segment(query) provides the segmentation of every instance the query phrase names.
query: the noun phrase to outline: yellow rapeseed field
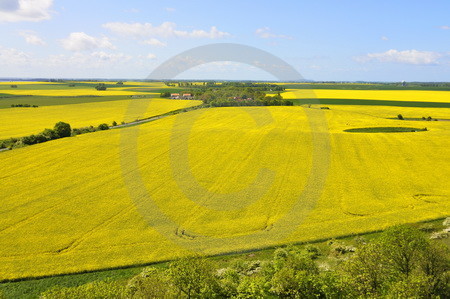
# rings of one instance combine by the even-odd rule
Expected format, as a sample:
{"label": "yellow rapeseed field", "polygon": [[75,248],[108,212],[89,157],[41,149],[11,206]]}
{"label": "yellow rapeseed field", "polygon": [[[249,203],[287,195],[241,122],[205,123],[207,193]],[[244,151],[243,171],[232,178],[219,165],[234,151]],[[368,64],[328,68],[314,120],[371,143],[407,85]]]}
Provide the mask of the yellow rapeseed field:
{"label": "yellow rapeseed field", "polygon": [[[323,89],[315,89],[314,92],[318,99],[356,99],[398,101],[414,101],[437,102],[444,102],[448,103],[450,100],[450,92],[446,91],[408,90],[345,90]],[[311,90],[303,90],[285,89],[287,90],[281,94],[286,99],[310,98]]]}
{"label": "yellow rapeseed field", "polygon": [[[127,96],[139,94],[147,94],[149,93],[136,91],[135,89],[140,87],[153,88],[160,88],[164,87],[164,84],[160,82],[127,82],[122,86],[115,86],[104,91],[98,91],[93,86],[85,87],[76,86],[77,82],[75,83],[75,87],[69,88],[67,83],[39,82],[0,82],[0,94],[24,95],[45,96]],[[79,82],[80,83],[85,83],[94,84],[100,83],[111,84],[111,82]],[[10,85],[17,85],[17,88],[11,88]],[[131,87],[128,85],[137,85],[138,87]],[[46,86],[50,84],[50,88]]]}
{"label": "yellow rapeseed field", "polygon": [[[110,125],[114,121],[120,123],[123,121],[128,122],[153,116],[158,115],[174,110],[198,105],[200,101],[190,100],[177,101],[157,98],[138,98],[133,99],[99,102],[66,105],[46,106],[42,106],[38,108],[18,108],[0,109],[0,140],[12,137],[20,137],[41,132],[46,128],[53,128],[54,124],[59,121],[63,121],[69,123],[74,128],[78,128],[92,125],[96,126],[102,123],[106,123]],[[125,115],[131,101],[139,101],[144,105],[148,104],[146,111],[140,111],[130,114]]]}
{"label": "yellow rapeseed field", "polygon": [[[450,172],[450,122],[402,121],[388,118],[405,107],[335,106],[326,111],[315,108],[284,107],[209,108],[185,113],[138,126],[71,137],[0,153],[0,193],[2,197],[0,224],[0,280],[75,272],[144,263],[169,259],[197,250],[209,254],[269,246],[287,242],[305,241],[381,229],[394,224],[427,220],[448,216],[450,212],[450,189],[447,182]],[[347,133],[344,129],[371,126],[398,126],[427,127],[429,131],[401,133]],[[317,164],[327,172],[324,186],[314,180]],[[427,108],[427,112],[449,118],[450,108]],[[302,196],[310,181],[317,188],[317,198]],[[421,116],[423,109],[410,107],[408,113]],[[326,122],[321,125],[314,124],[321,112]],[[331,129],[327,133],[310,131],[327,126]],[[316,136],[329,141],[317,144]],[[294,215],[293,221],[285,221],[286,215]],[[138,136],[136,149],[133,136]],[[135,155],[137,166],[133,164]]]}

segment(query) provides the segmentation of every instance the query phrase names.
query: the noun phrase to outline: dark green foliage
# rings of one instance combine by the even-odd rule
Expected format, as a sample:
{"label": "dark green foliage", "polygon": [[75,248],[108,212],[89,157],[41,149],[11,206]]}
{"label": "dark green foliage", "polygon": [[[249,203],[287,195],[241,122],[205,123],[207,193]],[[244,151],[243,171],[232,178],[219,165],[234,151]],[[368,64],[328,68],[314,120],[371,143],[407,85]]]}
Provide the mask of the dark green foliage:
{"label": "dark green foliage", "polygon": [[124,84],[123,81],[119,81],[115,84],[118,85],[123,85]]}
{"label": "dark green foliage", "polygon": [[107,85],[106,87],[105,83],[98,83],[95,87],[96,90],[101,91],[105,91],[107,89]]}
{"label": "dark green foliage", "polygon": [[397,116],[399,120],[404,120],[404,119],[402,115],[403,114],[398,114],[398,116]]}
{"label": "dark green foliage", "polygon": [[426,128],[422,128],[402,127],[369,127],[365,128],[356,128],[343,130],[346,132],[361,133],[391,133],[408,132],[412,132],[427,131],[427,129]]}
{"label": "dark green foliage", "polygon": [[11,107],[26,107],[26,108],[30,107],[37,108],[38,106],[38,105],[22,104],[11,104]]}
{"label": "dark green foliage", "polygon": [[167,98],[171,96],[171,92],[167,91],[166,92],[162,92],[160,95],[161,98]]}
{"label": "dark green foliage", "polygon": [[11,88],[17,88],[19,86],[17,85],[10,85]]}
{"label": "dark green foliage", "polygon": [[117,126],[117,122],[115,121],[113,121],[112,124],[113,128],[115,126]]}
{"label": "dark green foliage", "polygon": [[104,123],[102,124],[101,124],[96,128],[99,130],[109,130],[109,128],[108,124]]}
{"label": "dark green foliage", "polygon": [[61,138],[72,136],[71,135],[72,132],[70,124],[63,122],[59,122],[55,124],[54,129],[55,132],[58,137]]}
{"label": "dark green foliage", "polygon": [[55,130],[49,129],[48,128],[44,130],[41,134],[42,135],[48,140],[51,140],[59,138],[59,137]]}
{"label": "dark green foliage", "polygon": [[431,115],[430,117],[429,115],[427,118],[427,121],[431,121],[432,119]]}

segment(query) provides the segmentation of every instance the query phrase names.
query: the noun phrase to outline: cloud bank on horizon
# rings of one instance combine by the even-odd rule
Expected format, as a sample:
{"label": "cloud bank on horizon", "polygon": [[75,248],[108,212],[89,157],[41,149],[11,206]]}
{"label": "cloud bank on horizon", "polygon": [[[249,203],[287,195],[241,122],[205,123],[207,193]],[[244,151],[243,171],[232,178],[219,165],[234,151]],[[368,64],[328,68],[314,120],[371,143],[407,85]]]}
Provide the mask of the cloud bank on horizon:
{"label": "cloud bank on horizon", "polygon": [[[450,81],[450,50],[447,46],[450,35],[450,28],[445,11],[450,8],[450,4],[443,0],[437,0],[434,6],[401,0],[390,5],[388,10],[383,9],[381,4],[347,2],[343,6],[329,0],[320,3],[295,3],[285,0],[274,3],[263,3],[255,4],[235,0],[225,3],[213,3],[205,1],[190,3],[174,0],[168,5],[164,3],[144,3],[134,0],[125,3],[113,3],[103,0],[93,1],[41,0],[0,0],[0,33],[3,37],[0,41],[0,77],[90,77],[113,78],[145,78],[154,68],[165,60],[189,48],[210,43],[223,42],[240,43],[258,47],[282,58],[299,70],[305,78],[317,80],[413,81]],[[180,75],[185,78],[244,79],[269,80],[273,78],[257,69],[237,63],[218,63],[205,67],[199,67]]]}

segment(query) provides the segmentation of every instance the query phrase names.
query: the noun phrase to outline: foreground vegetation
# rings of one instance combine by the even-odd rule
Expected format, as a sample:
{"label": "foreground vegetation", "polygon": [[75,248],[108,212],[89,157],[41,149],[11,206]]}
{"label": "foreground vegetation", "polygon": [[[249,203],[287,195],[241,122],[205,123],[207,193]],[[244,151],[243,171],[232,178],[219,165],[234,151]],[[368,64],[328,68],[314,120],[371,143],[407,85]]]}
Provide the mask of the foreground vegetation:
{"label": "foreground vegetation", "polygon": [[[198,256],[190,256],[168,263],[134,270],[123,270],[105,279],[94,279],[87,283],[78,280],[78,286],[36,285],[39,292],[21,293],[23,297],[60,298],[258,298],[276,297],[287,298],[371,298],[375,297],[404,298],[444,298],[450,290],[450,261],[449,248],[439,242],[429,239],[431,224],[423,224],[419,229],[409,226],[399,226],[393,227],[380,234],[361,236],[352,239],[332,240],[319,244],[291,245],[280,247],[263,255],[249,254],[232,257],[205,258]],[[10,287],[4,289],[7,296],[20,295]],[[449,226],[450,219],[443,222]],[[71,277],[73,282],[77,277]],[[442,225],[442,220],[437,226]]]}

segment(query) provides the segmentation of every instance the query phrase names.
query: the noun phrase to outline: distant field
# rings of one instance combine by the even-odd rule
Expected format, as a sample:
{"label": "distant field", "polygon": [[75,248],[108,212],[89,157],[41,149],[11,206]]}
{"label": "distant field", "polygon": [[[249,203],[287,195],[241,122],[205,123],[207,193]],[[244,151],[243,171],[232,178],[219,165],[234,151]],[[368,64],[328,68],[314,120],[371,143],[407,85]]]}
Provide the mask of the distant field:
{"label": "distant field", "polygon": [[[118,95],[126,96],[139,94],[139,92],[127,90],[141,86],[144,86],[150,88],[160,88],[166,86],[162,83],[154,82],[126,82],[122,85],[118,85],[113,82],[72,82],[60,83],[38,82],[0,82],[0,94],[25,95],[48,96],[84,96],[88,95],[103,96],[120,96]],[[107,86],[107,90],[101,91],[96,90],[95,87],[99,83],[105,83]],[[69,87],[69,84],[75,84],[75,87]],[[11,88],[11,85],[17,85],[17,88]]]}
{"label": "distant field", "polygon": [[280,83],[287,88],[302,89],[330,89],[353,90],[416,90],[433,90],[450,91],[450,83],[430,83],[426,84],[422,83],[408,83],[404,86],[400,83],[337,83]]}
{"label": "distant field", "polygon": [[[347,100],[371,100],[391,102],[395,103],[399,101],[412,102],[430,102],[445,103],[443,104],[446,108],[450,102],[450,91],[432,91],[390,90],[338,90],[340,89],[334,90],[332,89],[326,90],[319,89],[314,91],[315,95],[318,99],[324,99],[324,101],[330,101],[334,99]],[[287,99],[307,99],[311,97],[311,93],[309,91],[299,90],[295,92],[290,89],[286,89],[286,92],[282,93],[282,96]],[[357,105],[361,103],[353,103]]]}
{"label": "distant field", "polygon": [[130,99],[130,96],[77,96],[73,97],[47,96],[24,96],[16,95],[2,98],[0,95],[0,109],[11,108],[11,105],[16,104],[26,104],[42,106],[54,106],[63,105],[78,104],[87,103],[104,102],[122,100],[126,100]]}
{"label": "distant field", "polygon": [[[423,122],[429,131],[412,133],[346,133],[345,129],[363,127],[392,127],[419,126],[417,121],[404,121],[385,118],[398,114],[440,114],[449,116],[450,108],[438,108],[351,106],[335,106],[323,111],[328,122],[331,151],[331,161],[325,186],[312,211],[299,226],[280,225],[279,220],[293,207],[304,187],[311,167],[312,146],[311,131],[306,112],[320,109],[298,107],[277,107],[213,108],[189,112],[132,128],[93,133],[0,153],[0,194],[7,194],[0,208],[0,280],[108,268],[171,259],[189,252],[181,245],[205,242],[212,245],[203,249],[205,253],[213,254],[275,245],[279,242],[307,241],[382,229],[390,225],[446,217],[450,212],[450,190],[447,183],[450,172],[450,122]],[[121,153],[126,157],[133,145],[120,139],[139,127],[138,168],[147,191],[161,211],[179,227],[171,227],[157,220],[162,216],[153,209],[147,210],[145,219],[131,198],[125,184],[139,181],[134,172],[121,172]],[[183,172],[183,164],[176,161],[187,150],[191,173],[199,185],[195,187]],[[234,237],[258,234],[251,242],[227,242]],[[278,241],[265,236],[291,231],[289,237]],[[253,192],[241,193],[249,184],[255,188]],[[266,175],[258,179],[259,169],[267,169]],[[230,210],[238,202],[244,206],[234,211]],[[298,217],[304,217],[306,211],[298,210]],[[202,194],[198,186],[211,192]],[[144,192],[140,200],[149,200]],[[234,198],[225,195],[237,192]]]}
{"label": "distant field", "polygon": [[[107,82],[108,89],[104,91],[98,91],[93,87],[99,82],[76,82],[74,87],[68,87],[68,83],[17,82],[11,83],[1,82],[0,87],[0,92],[10,92],[0,96],[0,140],[12,137],[20,137],[41,132],[46,128],[52,128],[56,122],[61,121],[68,122],[74,128],[89,126],[96,126],[102,123],[110,124],[115,120],[118,124],[123,121],[128,122],[199,104],[199,101],[173,101],[158,98],[159,94],[159,87],[166,85],[159,83],[127,82],[123,85]],[[142,105],[149,104],[147,111],[140,111],[126,115],[127,108],[131,101],[137,101]],[[137,86],[143,86],[149,90],[144,94],[127,90]],[[37,108],[11,108],[12,104],[27,104],[40,106]],[[19,88],[10,88],[10,84],[17,84]],[[137,94],[138,98],[131,98]]]}
{"label": "distant field", "polygon": [[[69,123],[72,127],[77,128],[93,125],[97,126],[102,123],[106,123],[110,125],[113,121],[120,123],[123,121],[127,122],[162,114],[170,111],[188,107],[198,105],[200,101],[178,101],[156,98],[146,98],[144,99],[138,99],[116,100],[65,105],[44,106],[36,108],[20,108],[0,109],[0,140],[12,137],[20,137],[41,132],[46,128],[52,128],[56,122],[61,121]],[[142,104],[149,103],[147,110],[130,114],[126,114],[127,108],[131,101],[140,101]]]}

